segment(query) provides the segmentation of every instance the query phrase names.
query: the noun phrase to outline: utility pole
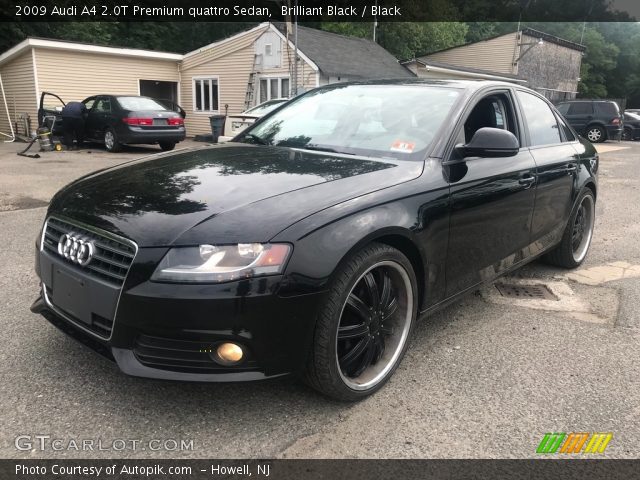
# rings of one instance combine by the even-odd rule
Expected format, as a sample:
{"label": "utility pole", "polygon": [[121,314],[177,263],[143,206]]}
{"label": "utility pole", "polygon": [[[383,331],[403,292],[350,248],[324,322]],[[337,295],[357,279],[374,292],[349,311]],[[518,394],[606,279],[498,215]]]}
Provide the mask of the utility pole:
{"label": "utility pole", "polygon": [[[376,38],[377,20],[377,15],[374,15],[373,30],[373,37],[372,39],[374,43],[376,42]],[[377,0],[375,2],[376,10],[377,12]]]}

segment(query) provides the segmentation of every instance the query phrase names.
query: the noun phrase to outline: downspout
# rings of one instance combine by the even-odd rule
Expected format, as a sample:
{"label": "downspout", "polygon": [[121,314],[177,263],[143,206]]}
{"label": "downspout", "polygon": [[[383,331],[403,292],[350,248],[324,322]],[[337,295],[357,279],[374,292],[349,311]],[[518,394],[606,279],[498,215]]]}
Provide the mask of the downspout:
{"label": "downspout", "polygon": [[3,97],[3,101],[7,117],[11,132],[11,135],[8,135],[2,132],[0,134],[10,138],[10,140],[4,140],[4,143],[9,143],[14,142],[16,138],[12,123],[12,119],[11,119],[8,107],[5,93],[1,73],[0,76],[0,89]]}

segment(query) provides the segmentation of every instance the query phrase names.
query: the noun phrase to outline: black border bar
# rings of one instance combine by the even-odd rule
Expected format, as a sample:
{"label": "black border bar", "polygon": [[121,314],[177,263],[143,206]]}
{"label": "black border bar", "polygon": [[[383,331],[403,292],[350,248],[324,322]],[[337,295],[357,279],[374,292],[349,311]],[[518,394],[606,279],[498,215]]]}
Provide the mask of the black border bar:
{"label": "black border bar", "polygon": [[0,22],[120,21],[153,22],[173,21],[188,22],[249,22],[282,21],[288,18],[283,9],[291,5],[290,17],[302,22],[330,21],[335,22],[396,22],[433,22],[437,21],[492,22],[542,21],[563,22],[635,21],[640,18],[640,2],[635,0],[385,0],[167,0],[160,2],[156,0],[0,0]]}
{"label": "black border bar", "polygon": [[[399,480],[428,479],[470,479],[514,480],[521,479],[541,480],[546,479],[632,480],[640,477],[640,460],[582,459],[567,460],[551,459],[507,460],[182,460],[178,459],[144,460],[50,460],[10,460],[6,459],[0,460],[0,477],[4,480],[33,480],[37,479],[56,480],[82,480],[93,478],[104,480],[137,479],[203,480],[217,479],[320,480],[358,480],[395,479]],[[191,474],[171,473],[171,468],[190,468]],[[56,474],[60,469],[78,473]]]}

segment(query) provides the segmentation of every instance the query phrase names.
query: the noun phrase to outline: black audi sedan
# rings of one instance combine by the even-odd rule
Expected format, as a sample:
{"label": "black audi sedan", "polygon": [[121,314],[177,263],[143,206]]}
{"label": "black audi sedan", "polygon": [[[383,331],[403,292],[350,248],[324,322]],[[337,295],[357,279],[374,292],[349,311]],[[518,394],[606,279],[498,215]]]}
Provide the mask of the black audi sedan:
{"label": "black audi sedan", "polygon": [[31,310],[115,361],[125,374],[163,379],[216,382],[250,381],[298,374],[319,391],[338,400],[358,400],[381,388],[401,362],[417,319],[542,255],[555,265],[572,269],[583,262],[591,241],[595,219],[598,155],[591,144],[575,133],[546,99],[523,86],[489,81],[435,81],[418,80],[336,84],[312,90],[264,117],[227,144],[147,157],[88,175],[61,189],[51,201],[36,248],[36,270],[41,280],[41,293]]}

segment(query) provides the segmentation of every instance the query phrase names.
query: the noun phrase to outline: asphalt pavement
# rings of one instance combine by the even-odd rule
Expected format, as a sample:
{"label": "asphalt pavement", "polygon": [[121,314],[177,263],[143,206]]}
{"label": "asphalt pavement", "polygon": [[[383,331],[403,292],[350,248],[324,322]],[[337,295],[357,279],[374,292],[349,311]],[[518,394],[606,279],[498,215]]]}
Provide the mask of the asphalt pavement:
{"label": "asphalt pavement", "polygon": [[[376,395],[355,405],[331,402],[298,382],[286,380],[255,384],[198,384],[156,381],[124,376],[114,365],[66,336],[28,309],[39,291],[33,268],[34,245],[50,196],[67,182],[87,172],[157,151],[137,147],[112,155],[98,148],[71,152],[46,152],[38,160],[15,156],[21,144],[0,144],[0,260],[0,323],[2,343],[0,350],[0,458],[274,458],[531,458],[546,432],[612,432],[613,438],[601,458],[638,458],[640,443],[640,275],[633,272],[640,263],[640,143],[621,142],[602,145],[595,234],[589,255],[576,277],[537,261],[514,274],[508,281],[549,285],[561,294],[556,306],[502,301],[490,286],[419,322],[405,359],[390,382]],[[180,146],[199,146],[191,141]]]}

